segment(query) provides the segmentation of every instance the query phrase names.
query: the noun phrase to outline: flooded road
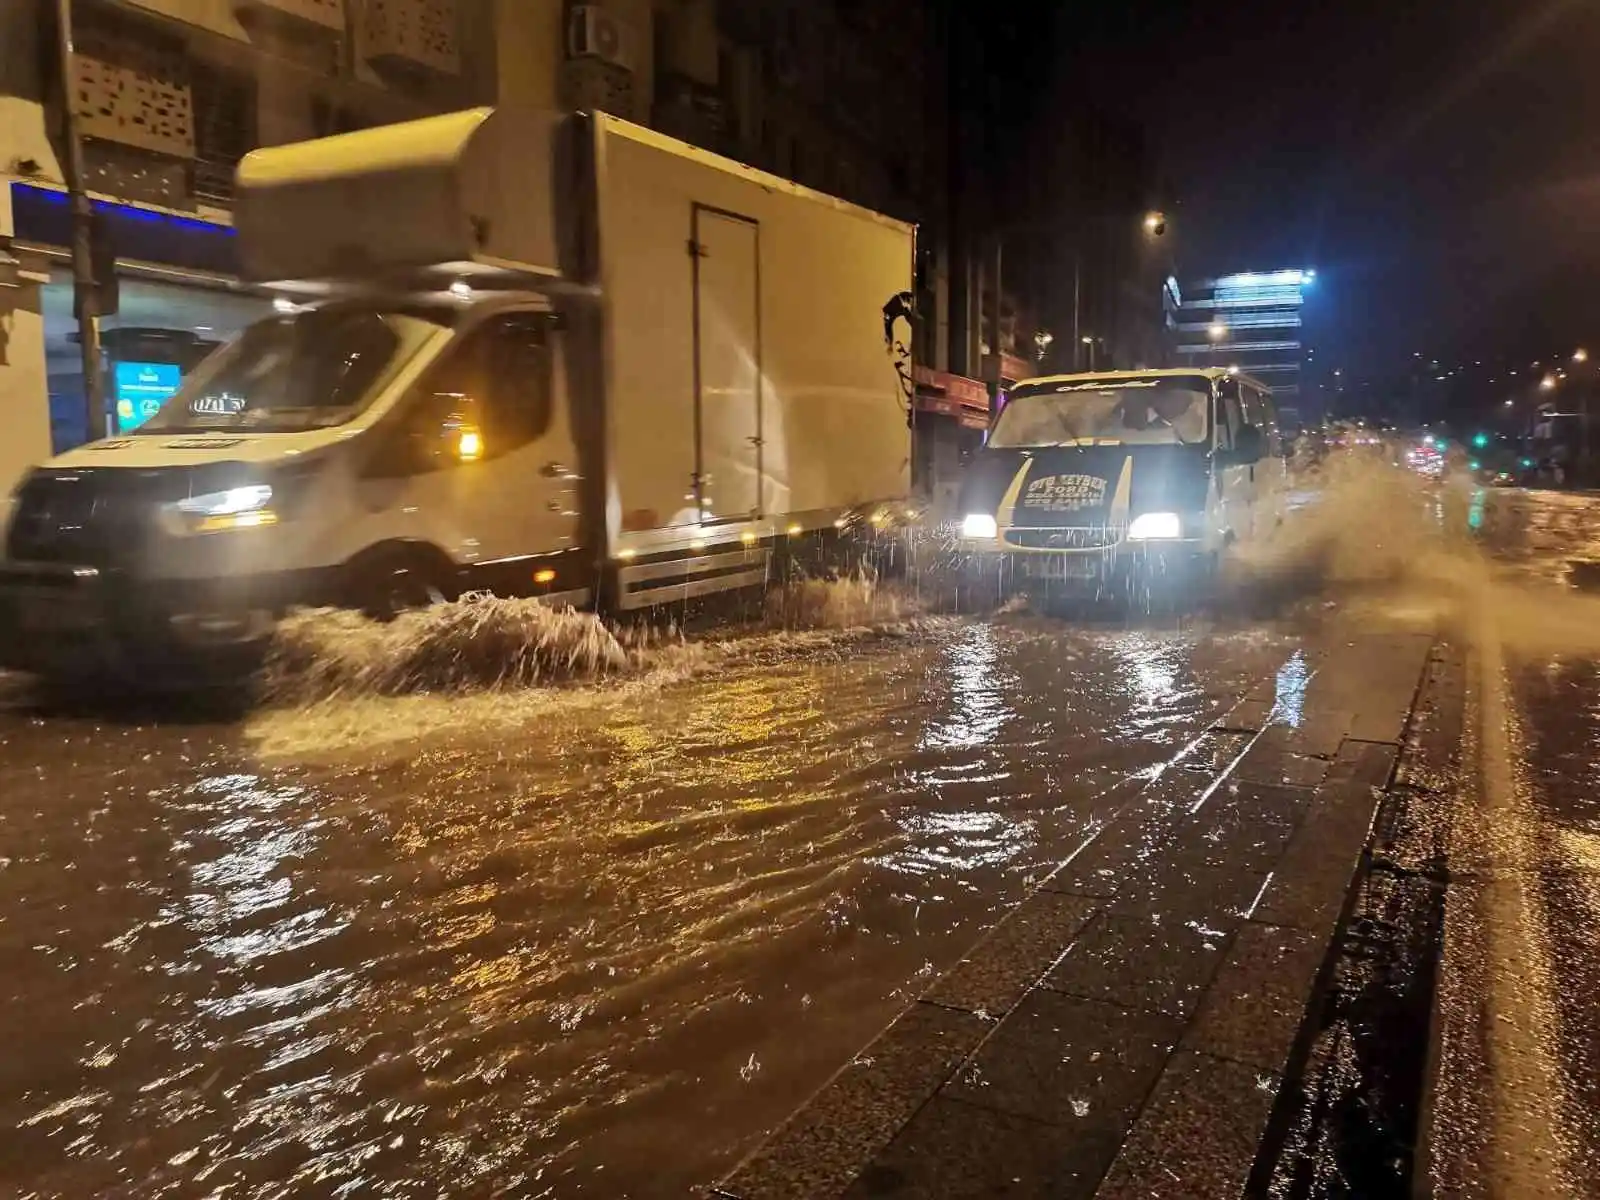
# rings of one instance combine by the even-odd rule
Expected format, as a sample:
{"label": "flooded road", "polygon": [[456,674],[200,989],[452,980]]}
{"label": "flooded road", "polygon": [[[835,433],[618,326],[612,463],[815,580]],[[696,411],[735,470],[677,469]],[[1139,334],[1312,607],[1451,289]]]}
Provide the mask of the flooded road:
{"label": "flooded road", "polygon": [[0,714],[0,1012],[11,1035],[0,1066],[0,1192],[22,1196],[680,1195],[710,1183],[852,1057],[938,971],[952,964],[1044,865],[1059,862],[1107,819],[1127,783],[1172,758],[1241,693],[1292,658],[1299,642],[1285,631],[1090,630],[1022,615],[931,621],[879,636],[759,637],[710,666],[612,684],[463,698],[339,700],[227,722],[153,723],[36,712],[18,692]]}

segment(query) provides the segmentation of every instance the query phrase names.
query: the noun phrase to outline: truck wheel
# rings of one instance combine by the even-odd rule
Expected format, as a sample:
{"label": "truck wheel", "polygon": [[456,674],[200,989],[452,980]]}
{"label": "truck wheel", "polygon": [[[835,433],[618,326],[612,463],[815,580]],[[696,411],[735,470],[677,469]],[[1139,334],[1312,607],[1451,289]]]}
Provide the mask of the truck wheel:
{"label": "truck wheel", "polygon": [[437,574],[420,563],[388,561],[362,568],[355,579],[351,607],[359,609],[372,620],[388,622],[405,612],[418,610],[446,602],[450,597]]}

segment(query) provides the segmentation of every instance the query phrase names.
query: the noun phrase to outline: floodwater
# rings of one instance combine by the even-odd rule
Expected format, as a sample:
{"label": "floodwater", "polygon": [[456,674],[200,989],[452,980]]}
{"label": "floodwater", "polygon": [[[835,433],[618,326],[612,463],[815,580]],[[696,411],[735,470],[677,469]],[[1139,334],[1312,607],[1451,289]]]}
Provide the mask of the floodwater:
{"label": "floodwater", "polygon": [[1082,628],[1017,615],[919,622],[872,636],[754,637],[747,649],[617,681],[444,700],[342,696],[226,722],[87,717],[34,710],[19,692],[0,711],[0,1080],[0,1193],[22,1196],[678,1196],[714,1181],[853,1055],[1026,888],[1030,877],[1069,854],[1111,811],[1113,787],[1172,758],[1244,689],[1295,653],[1286,633]]}

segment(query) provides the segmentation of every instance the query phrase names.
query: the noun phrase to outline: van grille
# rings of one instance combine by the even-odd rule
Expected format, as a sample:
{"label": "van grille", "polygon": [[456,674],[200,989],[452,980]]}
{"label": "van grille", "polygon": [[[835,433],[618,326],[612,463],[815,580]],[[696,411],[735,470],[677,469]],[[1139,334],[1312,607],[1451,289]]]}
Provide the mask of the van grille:
{"label": "van grille", "polygon": [[1002,537],[1005,543],[1019,548],[1045,550],[1080,551],[1108,549],[1115,547],[1122,539],[1122,531],[1115,527],[1097,526],[1092,527],[1043,528],[1033,527],[1012,527],[1005,530]]}
{"label": "van grille", "polygon": [[[154,529],[153,519],[160,504],[205,490],[218,469],[171,468],[142,470],[123,468],[96,468],[79,470],[46,470],[33,472],[18,491],[6,543],[6,558],[15,561],[114,568],[134,562]],[[228,464],[226,474],[238,475],[238,465]]]}

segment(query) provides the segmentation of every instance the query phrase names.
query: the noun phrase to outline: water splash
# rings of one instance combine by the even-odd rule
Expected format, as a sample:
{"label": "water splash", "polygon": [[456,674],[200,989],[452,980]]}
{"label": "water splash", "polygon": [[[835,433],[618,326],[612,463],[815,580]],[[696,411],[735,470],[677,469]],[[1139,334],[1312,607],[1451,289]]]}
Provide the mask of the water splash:
{"label": "water splash", "polygon": [[387,623],[342,610],[310,610],[292,614],[279,625],[263,673],[263,693],[270,702],[306,702],[343,694],[386,695],[523,687],[578,678],[593,678],[627,669],[630,657],[615,635],[594,615],[550,607],[530,599],[502,599],[475,593],[455,602],[404,614]]}

